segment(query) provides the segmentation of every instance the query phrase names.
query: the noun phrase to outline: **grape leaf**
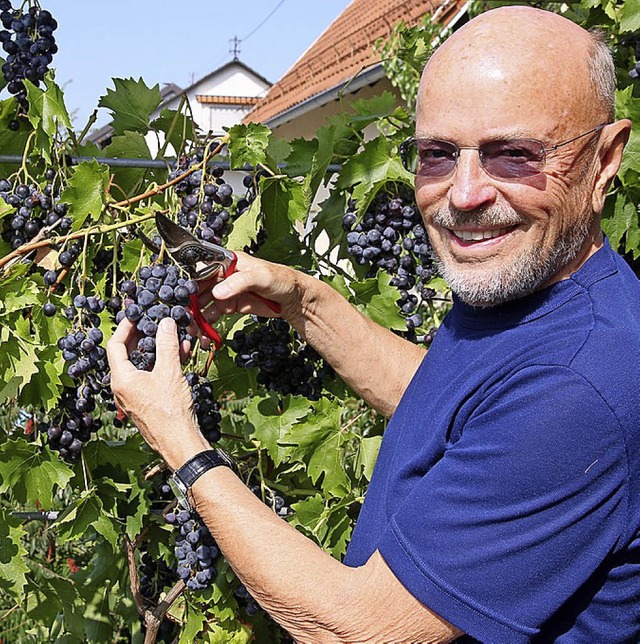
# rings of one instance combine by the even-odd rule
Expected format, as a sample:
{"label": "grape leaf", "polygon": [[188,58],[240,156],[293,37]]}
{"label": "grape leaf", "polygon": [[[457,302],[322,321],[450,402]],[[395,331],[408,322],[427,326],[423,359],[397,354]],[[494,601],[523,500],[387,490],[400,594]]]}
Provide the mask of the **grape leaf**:
{"label": "grape leaf", "polygon": [[[3,355],[0,361],[0,371],[4,371],[7,376],[0,391],[0,402],[15,398],[30,381],[34,375],[38,373],[39,358],[35,346],[25,342],[20,342],[8,343],[6,347],[3,341]],[[16,327],[21,322],[16,319]]]}
{"label": "grape leaf", "polygon": [[626,0],[620,4],[620,12],[619,16],[621,33],[640,31],[640,0]]}
{"label": "grape leaf", "polygon": [[38,504],[43,510],[51,509],[53,502],[53,495],[57,488],[64,488],[73,477],[73,471],[69,466],[61,461],[58,455],[53,452],[47,447],[43,448],[22,439],[15,439],[0,446],[0,493],[4,493],[10,490],[18,503],[25,505],[33,505]]}
{"label": "grape leaf", "polygon": [[290,458],[307,464],[307,471],[314,484],[322,478],[322,490],[335,496],[341,496],[349,490],[349,482],[344,467],[344,451],[342,447],[346,439],[342,432],[340,420],[342,409],[340,403],[322,399],[313,404],[313,413],[307,417],[306,422],[298,422],[290,427],[279,442],[280,445],[292,447]]}
{"label": "grape leaf", "polygon": [[22,539],[26,534],[19,520],[12,516],[10,512],[0,507],[0,591],[10,594],[18,601],[22,601],[22,593],[27,581],[26,574],[30,571],[25,562],[27,551],[22,544]]}
{"label": "grape leaf", "polygon": [[138,132],[145,134],[149,129],[149,118],[162,101],[158,83],[150,89],[141,78],[137,81],[132,78],[127,79],[113,78],[115,90],[108,89],[106,94],[100,98],[98,106],[111,110],[112,116],[111,125],[116,136],[128,131]]}
{"label": "grape leaf", "polygon": [[29,104],[28,118],[35,130],[35,150],[50,163],[51,161],[51,150],[55,135],[61,127],[73,128],[64,101],[63,91],[55,84],[51,71],[45,78],[46,90],[42,90],[25,78],[24,83]]}
{"label": "grape leaf", "polygon": [[343,503],[338,506],[331,507],[329,517],[327,521],[328,530],[325,538],[322,544],[323,548],[331,554],[334,558],[340,559],[346,552],[347,546],[349,542],[352,530],[352,522],[347,513],[347,509]]}
{"label": "grape leaf", "polygon": [[267,126],[254,122],[246,124],[239,124],[235,125],[228,130],[229,142],[230,166],[233,170],[248,165],[254,168],[267,163],[267,150],[270,142],[271,132]]}
{"label": "grape leaf", "polygon": [[325,502],[322,496],[318,493],[316,495],[295,503],[291,506],[295,513],[289,521],[292,525],[302,527],[304,531],[313,536],[317,539],[318,543],[322,542],[327,532],[328,528],[325,521]]}
{"label": "grape leaf", "polygon": [[[25,118],[16,119],[17,104],[14,97],[0,101],[0,149],[3,155],[16,155],[22,157],[24,153],[26,143],[32,131],[31,123]],[[20,167],[20,163],[8,163],[6,164],[0,164],[0,176],[7,177],[14,173]],[[19,124],[19,129],[15,131],[9,127],[9,123],[16,120]]]}
{"label": "grape leaf", "polygon": [[380,436],[369,436],[361,439],[356,456],[355,463],[355,468],[359,475],[363,475],[370,482],[373,469],[379,453],[382,437]]}
{"label": "grape leaf", "polygon": [[343,166],[336,186],[342,190],[354,187],[352,197],[356,200],[359,214],[364,212],[379,189],[386,183],[396,181],[413,187],[413,176],[404,169],[389,140],[382,135],[365,143],[363,150],[348,160]]}
{"label": "grape leaf", "polygon": [[72,126],[68,112],[64,103],[64,96],[62,91],[54,81],[52,76],[49,72],[45,78],[46,91],[38,88],[28,80],[24,80],[29,106],[28,117],[35,130],[40,129],[48,137],[53,137],[61,126],[71,129]]}
{"label": "grape leaf", "polygon": [[228,248],[236,250],[242,250],[257,239],[257,232],[260,226],[261,214],[261,199],[259,193],[248,209],[237,218],[234,223],[226,244]]}
{"label": "grape leaf", "polygon": [[[151,123],[151,128],[164,133],[165,139],[173,149],[172,153],[177,155],[181,152],[186,141],[196,141],[197,135],[193,120],[187,116],[175,110],[165,108],[160,111],[160,116]],[[160,142],[164,145],[164,140]]]}
{"label": "grape leaf", "polygon": [[289,396],[282,401],[282,409],[274,396],[269,397],[253,397],[245,409],[245,415],[249,424],[249,435],[260,442],[261,447],[266,450],[276,466],[280,465],[284,461],[291,450],[282,446],[280,442],[294,425],[298,423],[310,413],[310,405],[308,401],[302,398]]}
{"label": "grape leaf", "polygon": [[109,185],[109,179],[110,173],[108,167],[100,164],[95,160],[82,162],[76,167],[72,169],[67,185],[63,190],[60,196],[60,201],[69,205],[68,215],[73,219],[73,230],[81,229],[89,215],[93,215],[94,220],[98,218],[106,201],[106,191]]}
{"label": "grape leaf", "polygon": [[369,278],[365,280],[352,282],[350,286],[354,293],[353,302],[359,310],[376,322],[387,328],[401,330],[406,329],[406,323],[397,306],[398,293],[395,287],[390,286],[391,277],[387,272],[379,271],[375,278]]}
{"label": "grape leaf", "polygon": [[108,541],[114,551],[117,549],[118,533],[114,527],[117,523],[106,514],[101,500],[96,494],[95,488],[83,491],[78,499],[69,504],[58,517],[56,524],[60,544],[82,537],[91,526]]}
{"label": "grape leaf", "polygon": [[130,435],[124,442],[109,442],[102,440],[91,441],[83,449],[83,456],[87,465],[95,476],[105,476],[114,481],[129,481],[129,472],[139,471],[150,461],[151,453],[146,447],[146,443],[138,433]]}
{"label": "grape leaf", "polygon": [[[150,160],[152,156],[144,136],[138,132],[128,131],[113,137],[110,144],[103,150],[103,156],[111,158],[125,158]],[[154,172],[150,169],[137,167],[112,167],[111,172],[113,176],[112,186],[110,191],[114,198],[122,200],[130,196],[135,186],[148,174],[150,180],[160,178],[163,173],[165,178],[168,173],[159,171]]]}

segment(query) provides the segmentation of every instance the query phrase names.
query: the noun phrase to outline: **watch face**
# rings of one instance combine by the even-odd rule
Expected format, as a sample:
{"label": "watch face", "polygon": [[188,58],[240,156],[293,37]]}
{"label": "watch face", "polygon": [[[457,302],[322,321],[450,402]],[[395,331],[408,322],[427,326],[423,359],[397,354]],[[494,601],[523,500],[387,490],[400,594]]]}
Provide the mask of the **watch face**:
{"label": "watch face", "polygon": [[177,499],[178,503],[183,509],[187,510],[191,510],[191,508],[187,496],[187,490],[183,486],[179,480],[174,476],[170,476],[168,480],[169,485]]}

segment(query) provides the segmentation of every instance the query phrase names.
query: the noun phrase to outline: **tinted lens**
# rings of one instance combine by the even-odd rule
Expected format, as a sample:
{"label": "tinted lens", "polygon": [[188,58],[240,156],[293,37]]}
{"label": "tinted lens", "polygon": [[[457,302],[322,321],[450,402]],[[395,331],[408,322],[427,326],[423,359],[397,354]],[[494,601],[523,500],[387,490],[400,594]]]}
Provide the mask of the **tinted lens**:
{"label": "tinted lens", "polygon": [[458,149],[453,143],[432,139],[419,139],[417,142],[417,169],[416,174],[428,177],[442,177],[447,176],[452,173],[455,167],[458,155]]}
{"label": "tinted lens", "polygon": [[541,172],[545,164],[545,152],[544,145],[540,141],[525,139],[512,139],[514,140],[494,141],[480,145],[479,150],[481,162],[488,174],[497,178],[521,178],[535,175]]}

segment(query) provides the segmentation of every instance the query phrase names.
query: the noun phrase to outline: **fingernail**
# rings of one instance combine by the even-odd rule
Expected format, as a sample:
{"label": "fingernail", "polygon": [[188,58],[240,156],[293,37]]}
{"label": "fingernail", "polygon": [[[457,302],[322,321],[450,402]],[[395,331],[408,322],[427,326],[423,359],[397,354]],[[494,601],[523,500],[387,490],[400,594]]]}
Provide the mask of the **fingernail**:
{"label": "fingernail", "polygon": [[170,317],[165,317],[160,321],[158,325],[158,329],[165,333],[171,333],[171,334],[175,333],[176,328],[176,324],[174,320]]}
{"label": "fingernail", "polygon": [[212,292],[214,296],[219,297],[223,299],[230,296],[231,292],[228,286],[223,282],[222,282],[214,286]]}

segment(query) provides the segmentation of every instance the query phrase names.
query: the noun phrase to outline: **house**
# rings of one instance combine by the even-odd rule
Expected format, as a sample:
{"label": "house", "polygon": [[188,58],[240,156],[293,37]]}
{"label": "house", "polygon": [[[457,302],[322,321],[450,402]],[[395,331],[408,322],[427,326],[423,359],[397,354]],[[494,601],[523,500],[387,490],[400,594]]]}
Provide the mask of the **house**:
{"label": "house", "polygon": [[444,26],[455,27],[466,22],[469,2],[461,0],[353,0],[348,6],[318,38],[290,69],[244,117],[244,122],[260,122],[270,127],[277,136],[290,140],[297,138],[312,138],[319,127],[325,124],[326,118],[344,109],[338,98],[344,93],[346,99],[354,95],[359,99],[380,95],[385,89],[397,94],[387,77],[373,44],[380,38],[388,38],[394,26],[401,22],[408,26],[419,24],[427,12]]}
{"label": "house", "polygon": [[[230,127],[242,121],[243,117],[249,112],[266,93],[272,84],[236,57],[184,89],[174,84],[167,84],[161,89],[162,102],[150,117],[151,122],[158,117],[163,109],[177,109],[184,96],[188,100],[196,125],[205,133],[210,132],[214,135],[223,135],[225,127]],[[109,124],[89,134],[87,140],[103,148],[110,143],[113,131]],[[157,155],[158,143],[155,137],[146,137],[152,156]]]}

